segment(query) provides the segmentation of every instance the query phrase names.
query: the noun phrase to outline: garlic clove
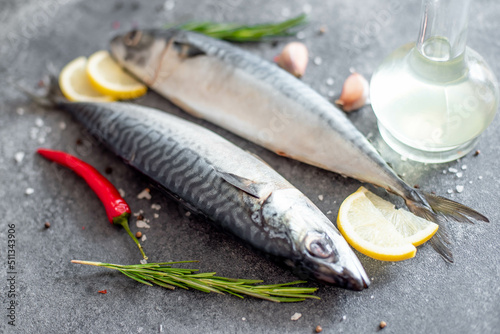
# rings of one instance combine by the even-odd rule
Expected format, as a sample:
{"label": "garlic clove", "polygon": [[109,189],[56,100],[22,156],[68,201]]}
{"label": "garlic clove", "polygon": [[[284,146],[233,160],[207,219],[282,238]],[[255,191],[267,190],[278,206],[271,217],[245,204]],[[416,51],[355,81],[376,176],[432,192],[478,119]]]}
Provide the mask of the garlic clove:
{"label": "garlic clove", "polygon": [[343,110],[347,112],[359,109],[364,106],[368,98],[369,94],[369,83],[361,74],[357,73],[353,73],[345,80],[340,97],[335,103],[340,106]]}
{"label": "garlic clove", "polygon": [[274,61],[281,67],[293,75],[299,78],[303,76],[305,72],[307,66],[308,60],[308,52],[307,48],[303,43],[297,42],[291,42],[285,46],[280,54],[274,58]]}

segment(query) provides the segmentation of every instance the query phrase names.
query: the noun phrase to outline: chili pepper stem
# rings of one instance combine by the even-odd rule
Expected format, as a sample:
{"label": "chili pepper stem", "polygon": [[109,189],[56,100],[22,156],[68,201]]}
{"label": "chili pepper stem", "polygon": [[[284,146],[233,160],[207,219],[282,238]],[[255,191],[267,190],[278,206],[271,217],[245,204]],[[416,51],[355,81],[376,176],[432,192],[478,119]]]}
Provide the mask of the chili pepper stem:
{"label": "chili pepper stem", "polygon": [[128,220],[129,216],[128,212],[123,214],[117,217],[113,218],[113,224],[117,225],[121,225],[126,231],[129,235],[134,241],[138,247],[144,259],[147,260],[148,258],[145,254],[141,245],[139,241],[131,231],[129,227]]}

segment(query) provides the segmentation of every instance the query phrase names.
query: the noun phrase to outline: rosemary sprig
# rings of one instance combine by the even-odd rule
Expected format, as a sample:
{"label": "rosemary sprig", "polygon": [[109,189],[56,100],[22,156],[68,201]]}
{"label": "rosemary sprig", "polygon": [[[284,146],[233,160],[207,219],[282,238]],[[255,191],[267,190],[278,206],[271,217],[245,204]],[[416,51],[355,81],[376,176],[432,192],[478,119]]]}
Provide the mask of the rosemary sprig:
{"label": "rosemary sprig", "polygon": [[174,27],[179,29],[193,31],[207,35],[215,38],[222,39],[234,42],[255,42],[260,41],[265,38],[270,38],[288,36],[293,35],[289,30],[294,27],[305,24],[307,21],[307,14],[302,14],[290,19],[277,23],[260,24],[252,25],[248,25],[233,23],[218,23],[206,21],[202,22],[189,22],[178,25],[167,25],[166,28],[170,28]]}
{"label": "rosemary sprig", "polygon": [[72,263],[105,267],[110,269],[117,270],[128,277],[146,285],[153,286],[153,284],[172,290],[176,287],[187,289],[194,289],[208,293],[213,292],[219,294],[223,294],[227,293],[244,299],[244,295],[275,302],[299,302],[308,299],[321,299],[311,294],[318,289],[309,287],[296,287],[297,284],[306,283],[306,281],[296,281],[282,284],[256,285],[263,282],[262,280],[238,279],[215,276],[216,272],[204,273],[197,273],[199,269],[173,268],[172,264],[191,263],[199,261],[183,261],[128,265],[122,265],[88,261],[72,260]]}

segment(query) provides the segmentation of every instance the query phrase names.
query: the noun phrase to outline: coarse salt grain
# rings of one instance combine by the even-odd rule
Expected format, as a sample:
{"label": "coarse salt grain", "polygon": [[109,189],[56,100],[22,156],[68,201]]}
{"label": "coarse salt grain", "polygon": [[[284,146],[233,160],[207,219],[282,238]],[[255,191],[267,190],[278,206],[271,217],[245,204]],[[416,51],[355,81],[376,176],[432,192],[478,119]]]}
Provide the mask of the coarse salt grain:
{"label": "coarse salt grain", "polygon": [[463,176],[463,173],[461,172],[457,172],[456,175],[459,179],[460,178]]}
{"label": "coarse salt grain", "polygon": [[67,125],[66,124],[65,122],[61,122],[59,123],[59,127],[61,130],[65,130]]}
{"label": "coarse salt grain", "polygon": [[147,240],[147,238],[145,234],[143,234],[141,238],[141,242],[143,242]]}
{"label": "coarse salt grain", "polygon": [[291,320],[294,321],[296,321],[301,318],[302,314],[300,313],[295,313],[291,316]]}
{"label": "coarse salt grain", "polygon": [[332,86],[334,84],[334,80],[333,78],[329,78],[326,80],[326,84],[330,86]]}
{"label": "coarse salt grain", "polygon": [[34,189],[32,188],[28,188],[25,190],[25,194],[28,195],[30,195],[34,193]]}
{"label": "coarse salt grain", "polygon": [[119,188],[118,191],[121,197],[125,197],[125,191],[123,189]]}
{"label": "coarse salt grain", "polygon": [[345,321],[346,320],[346,316],[345,314],[342,318],[342,321]]}
{"label": "coarse salt grain", "polygon": [[461,168],[462,170],[466,170],[467,169],[467,165],[462,165]]}
{"label": "coarse salt grain", "polygon": [[327,211],[327,214],[331,214],[333,212],[331,211]]}
{"label": "coarse salt grain", "polygon": [[151,198],[151,196],[149,188],[144,189],[141,193],[140,192],[137,196],[138,199],[145,199],[150,200]]}
{"label": "coarse salt grain", "polygon": [[17,163],[21,163],[23,160],[25,156],[25,153],[23,152],[17,152],[14,156],[14,158]]}
{"label": "coarse salt grain", "polygon": [[456,186],[456,190],[459,194],[460,193],[464,190],[464,186],[462,185],[458,185]]}
{"label": "coarse salt grain", "polygon": [[246,318],[244,317],[242,317],[242,321],[246,321]]}
{"label": "coarse salt grain", "polygon": [[24,115],[25,111],[23,108],[20,107],[16,109],[17,114],[20,115]]}
{"label": "coarse salt grain", "polygon": [[453,190],[452,189],[448,189],[447,192],[448,194],[452,194],[453,192]]}
{"label": "coarse salt grain", "polygon": [[327,95],[330,97],[333,97],[335,95],[335,91],[328,91]]}
{"label": "coarse salt grain", "polygon": [[456,173],[459,171],[455,168],[451,167],[447,169],[449,170],[448,171],[451,173]]}
{"label": "coarse salt grain", "polygon": [[144,265],[145,264],[147,264],[147,260],[146,259],[142,259],[141,258],[140,263]]}
{"label": "coarse salt grain", "polygon": [[305,4],[304,4],[302,9],[304,13],[308,14],[309,13],[310,13],[312,9],[312,5],[307,3]]}
{"label": "coarse salt grain", "polygon": [[149,223],[148,225],[144,220],[137,220],[136,224],[137,228],[145,228],[149,229],[150,227]]}
{"label": "coarse salt grain", "polygon": [[36,126],[39,127],[43,127],[44,123],[44,121],[40,118],[36,118],[35,123]]}
{"label": "coarse salt grain", "polygon": [[298,32],[296,35],[297,39],[302,40],[303,38],[304,40],[306,36],[304,32],[302,31]]}
{"label": "coarse salt grain", "polygon": [[481,179],[479,180],[483,179],[483,176],[479,176],[478,179]]}
{"label": "coarse salt grain", "polygon": [[320,65],[322,64],[322,58],[318,56],[313,59],[314,64],[319,66]]}
{"label": "coarse salt grain", "polygon": [[322,195],[318,195],[318,199],[321,201],[325,200],[324,199],[324,196]]}
{"label": "coarse salt grain", "polygon": [[170,11],[174,9],[175,5],[175,1],[171,0],[166,0],[168,1],[165,1],[163,8],[168,11]]}
{"label": "coarse salt grain", "polygon": [[189,217],[191,214],[191,212],[187,211],[185,214],[186,217]]}
{"label": "coarse salt grain", "polygon": [[161,208],[162,207],[158,204],[153,204],[152,203],[151,208],[155,210],[160,210]]}
{"label": "coarse salt grain", "polygon": [[154,218],[159,218],[159,214],[155,213],[154,212],[154,216],[153,214]]}

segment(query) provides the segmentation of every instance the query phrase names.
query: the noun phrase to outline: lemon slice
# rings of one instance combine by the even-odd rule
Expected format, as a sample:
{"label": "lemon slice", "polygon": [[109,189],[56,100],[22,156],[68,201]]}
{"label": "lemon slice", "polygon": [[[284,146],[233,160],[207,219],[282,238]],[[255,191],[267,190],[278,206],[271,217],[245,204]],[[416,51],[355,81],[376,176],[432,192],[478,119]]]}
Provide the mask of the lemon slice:
{"label": "lemon slice", "polygon": [[394,225],[396,229],[404,238],[415,246],[419,246],[429,240],[437,231],[439,226],[434,223],[419,217],[401,208],[397,210],[393,204],[381,198],[363,187],[359,188],[382,214],[387,219]]}
{"label": "lemon slice", "polygon": [[112,58],[106,50],[102,50],[95,53],[89,57],[86,70],[90,81],[94,88],[103,94],[111,96],[117,99],[129,99],[136,98],[145,94],[147,90],[146,86],[138,81],[123,70]]}
{"label": "lemon slice", "polygon": [[393,223],[384,217],[381,212],[365,194],[366,189],[362,187],[357,191],[346,198],[340,208],[337,221],[339,230],[343,235],[350,245],[360,252],[375,259],[386,261],[400,261],[414,257],[416,253],[416,249],[414,245],[403,237],[397,230]]}
{"label": "lemon slice", "polygon": [[100,102],[110,102],[115,99],[110,96],[104,95],[94,89],[89,80],[86,73],[86,69],[87,59],[84,57],[79,57],[67,64],[62,70],[59,76],[59,85],[62,92],[67,99],[71,101]]}

